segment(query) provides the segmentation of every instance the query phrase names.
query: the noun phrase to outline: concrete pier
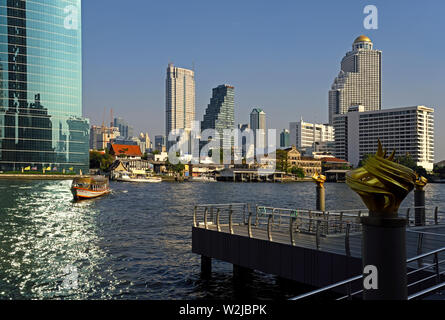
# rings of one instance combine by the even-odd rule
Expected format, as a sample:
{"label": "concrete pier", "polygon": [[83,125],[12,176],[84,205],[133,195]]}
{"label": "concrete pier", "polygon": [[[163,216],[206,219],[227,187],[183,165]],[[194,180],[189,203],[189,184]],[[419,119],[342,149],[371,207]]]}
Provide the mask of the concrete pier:
{"label": "concrete pier", "polygon": [[[315,288],[321,288],[346,279],[362,274],[363,270],[362,251],[362,226],[357,221],[368,212],[359,210],[354,214],[345,210],[339,213],[296,210],[288,210],[286,216],[283,209],[277,209],[251,206],[254,212],[246,211],[247,204],[213,205],[218,214],[210,220],[211,206],[196,207],[194,215],[194,225],[192,229],[192,252],[201,256],[203,274],[209,273],[212,258],[233,264],[234,279],[240,279],[254,270],[259,271]],[[445,236],[445,225],[431,225],[421,228],[419,232],[415,229],[403,229],[406,249],[406,258],[412,258],[423,252],[428,252],[442,247]],[[337,292],[344,294],[346,288],[339,288]],[[352,290],[360,290],[360,287],[353,287]],[[378,260],[372,263],[379,264]]]}
{"label": "concrete pier", "polygon": [[202,255],[201,258],[201,277],[207,279],[211,277],[212,269],[212,259],[206,256]]}
{"label": "concrete pier", "polygon": [[[348,258],[345,254],[319,251],[315,248],[308,248],[260,239],[249,238],[244,235],[231,234],[214,230],[208,230],[201,228],[193,228],[193,253],[199,254],[230,263],[234,265],[234,274],[237,275],[248,270],[256,270],[316,287],[321,287],[347,278],[352,274],[357,274],[361,272],[361,259],[357,257]],[[235,226],[236,233],[242,234],[241,230]]]}

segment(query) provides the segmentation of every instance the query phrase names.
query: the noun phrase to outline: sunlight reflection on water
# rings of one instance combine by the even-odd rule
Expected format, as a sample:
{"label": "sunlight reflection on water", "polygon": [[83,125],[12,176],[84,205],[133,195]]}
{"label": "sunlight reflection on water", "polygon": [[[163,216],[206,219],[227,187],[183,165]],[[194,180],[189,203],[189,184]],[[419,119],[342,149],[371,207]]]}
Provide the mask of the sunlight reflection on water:
{"label": "sunlight reflection on water", "polygon": [[[109,195],[92,201],[73,202],[70,187],[71,181],[0,181],[0,299],[203,299],[221,299],[247,295],[252,298],[269,299],[284,298],[285,293],[281,292],[274,277],[256,272],[247,293],[234,287],[231,275],[231,266],[221,262],[214,262],[214,275],[211,281],[201,280],[199,275],[200,265],[199,257],[191,253],[191,232],[193,205],[207,203],[246,202],[278,207],[301,208],[312,208],[315,201],[314,185],[310,183],[294,184],[243,184],[221,183],[211,184],[189,183],[178,184],[170,183],[139,185],[112,183],[113,192]],[[360,199],[343,184],[327,184],[327,208],[337,208],[340,204],[343,209],[363,208]],[[427,189],[427,200],[430,205],[438,205],[445,195],[444,185],[429,185]],[[76,270],[78,288],[65,288],[66,270]],[[412,199],[408,198],[404,205],[412,204]]]}

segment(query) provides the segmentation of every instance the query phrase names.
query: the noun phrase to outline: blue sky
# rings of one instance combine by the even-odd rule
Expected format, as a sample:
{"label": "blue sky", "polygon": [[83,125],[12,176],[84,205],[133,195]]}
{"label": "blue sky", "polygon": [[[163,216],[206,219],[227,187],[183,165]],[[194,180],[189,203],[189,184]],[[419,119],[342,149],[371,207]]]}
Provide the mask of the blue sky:
{"label": "blue sky", "polygon": [[[375,48],[383,51],[383,108],[419,105],[433,106],[436,111],[436,161],[445,159],[445,129],[441,126],[445,119],[445,41],[442,34],[445,29],[445,2],[441,0],[411,1],[365,1],[353,0],[331,1],[286,1],[240,0],[234,1],[192,0],[186,1],[122,0],[87,0],[83,2],[84,112],[94,125],[102,123],[105,106],[107,123],[110,117],[108,109],[113,108],[115,116],[123,116],[139,131],[146,131],[153,137],[164,132],[165,72],[169,60],[179,67],[191,68],[195,64],[196,78],[196,103],[197,119],[201,120],[211,96],[211,89],[221,84],[228,83],[236,86],[235,107],[236,123],[247,123],[252,107],[262,107],[268,115],[268,126],[280,130],[287,127],[290,121],[298,121],[302,116],[306,121],[328,122],[328,91],[340,68],[340,61],[358,35],[365,34],[373,40]],[[379,30],[365,30],[363,8],[370,3],[379,9]]]}

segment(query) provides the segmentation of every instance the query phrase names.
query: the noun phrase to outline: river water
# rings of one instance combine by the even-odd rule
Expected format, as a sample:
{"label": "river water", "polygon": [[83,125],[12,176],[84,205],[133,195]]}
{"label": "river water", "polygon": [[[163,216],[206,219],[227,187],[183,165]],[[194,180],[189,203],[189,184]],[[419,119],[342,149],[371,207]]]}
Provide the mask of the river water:
{"label": "river water", "polygon": [[[275,277],[255,272],[250,282],[241,288],[232,278],[232,265],[214,260],[212,278],[208,280],[200,279],[200,257],[191,253],[191,233],[194,205],[208,203],[247,203],[285,208],[313,209],[315,202],[315,186],[311,183],[276,184],[194,183],[176,183],[142,184],[112,183],[113,194],[96,200],[74,203],[70,190],[71,181],[10,181],[0,180],[0,299],[177,299],[235,299],[240,297],[258,299],[285,299],[295,294],[299,289],[285,287]],[[326,184],[326,209],[359,209],[364,207],[360,199],[344,184]],[[427,206],[440,206],[445,198],[445,185],[431,184],[426,189]],[[412,205],[414,195],[410,194],[402,206]]]}

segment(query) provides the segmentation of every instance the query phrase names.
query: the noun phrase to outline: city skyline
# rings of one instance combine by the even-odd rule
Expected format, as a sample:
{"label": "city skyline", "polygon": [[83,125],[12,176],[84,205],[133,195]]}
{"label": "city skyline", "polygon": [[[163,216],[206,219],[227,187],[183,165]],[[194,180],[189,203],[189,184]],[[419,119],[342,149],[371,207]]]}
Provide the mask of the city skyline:
{"label": "city skyline", "polygon": [[[288,126],[289,121],[297,121],[302,116],[312,122],[327,123],[328,119],[326,92],[338,74],[338,63],[353,39],[362,34],[370,37],[378,49],[384,51],[382,106],[426,105],[435,108],[437,123],[445,118],[442,106],[445,96],[442,91],[445,63],[439,58],[443,44],[433,39],[443,22],[437,15],[437,7],[444,7],[439,1],[428,4],[404,6],[396,3],[388,4],[381,1],[376,2],[380,15],[378,30],[364,30],[363,23],[365,2],[359,1],[336,4],[323,4],[319,19],[313,22],[304,16],[305,12],[316,12],[318,5],[296,5],[286,2],[276,7],[260,2],[254,6],[253,13],[248,13],[248,4],[236,4],[240,12],[228,15],[226,22],[219,13],[207,31],[202,31],[200,27],[208,20],[200,14],[191,12],[200,7],[204,10],[210,10],[214,5],[201,2],[188,6],[178,3],[173,4],[189,13],[200,16],[199,20],[185,23],[184,30],[173,36],[173,27],[185,22],[175,14],[167,19],[174,23],[161,34],[179,41],[184,32],[197,32],[198,37],[192,37],[190,44],[180,43],[191,50],[181,50],[180,56],[170,49],[170,44],[149,50],[141,44],[140,51],[151,58],[143,62],[141,70],[135,70],[131,61],[126,66],[126,73],[132,72],[132,80],[118,91],[106,97],[97,95],[107,85],[112,88],[121,82],[110,80],[99,72],[88,80],[85,74],[86,83],[95,82],[96,93],[91,93],[91,86],[85,85],[84,96],[84,108],[92,123],[100,123],[102,109],[104,105],[115,108],[117,114],[122,115],[140,131],[148,131],[151,136],[161,134],[165,130],[159,114],[164,104],[163,71],[168,61],[172,61],[178,66],[192,68],[195,64],[196,78],[196,119],[201,119],[211,95],[211,89],[221,83],[228,82],[238,88],[235,109],[236,124],[248,122],[249,109],[255,105],[261,105],[270,114],[268,127],[280,129]],[[112,10],[100,19],[104,24],[92,22],[100,5],[100,1],[84,5],[84,27],[94,23],[91,33],[85,36],[85,66],[102,72],[114,55],[103,57],[102,52],[108,48],[110,39],[100,41],[104,48],[91,52],[91,48],[98,49],[90,42],[103,32],[108,34],[116,13]],[[219,35],[228,29],[236,32],[224,49],[218,50],[207,36],[211,31]],[[148,15],[155,19],[146,25],[142,20],[138,22],[141,29],[160,19],[154,16],[167,8],[161,4],[151,4]],[[436,162],[445,158],[445,151],[436,142]],[[161,37],[148,32],[147,36],[153,44],[160,45]],[[259,19],[269,16],[268,11],[272,11],[271,21],[264,25]],[[422,23],[416,21],[407,25],[407,18],[416,15]],[[329,35],[330,29],[326,27],[335,23],[335,35]],[[118,35],[132,26],[132,22],[128,22]],[[437,126],[436,136],[443,134],[445,130]],[[308,27],[313,28],[310,35],[305,35],[303,31]],[[294,19],[289,19],[291,10],[296,10]],[[227,54],[232,48],[237,48],[236,53]],[[108,5],[112,7],[117,3],[111,0]],[[273,38],[282,30],[284,35]],[[99,63],[98,56],[105,58]],[[125,10],[120,15],[128,14]]]}

